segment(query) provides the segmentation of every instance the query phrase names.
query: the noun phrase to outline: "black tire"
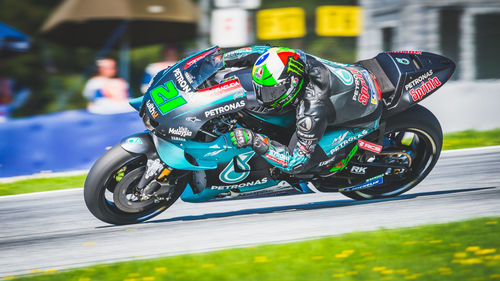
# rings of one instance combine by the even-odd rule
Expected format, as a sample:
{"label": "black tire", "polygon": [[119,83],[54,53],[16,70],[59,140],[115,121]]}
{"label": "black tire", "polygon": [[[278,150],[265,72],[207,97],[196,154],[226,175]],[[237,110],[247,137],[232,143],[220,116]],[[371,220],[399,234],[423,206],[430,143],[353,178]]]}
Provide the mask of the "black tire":
{"label": "black tire", "polygon": [[144,204],[139,208],[133,212],[124,212],[117,207],[112,200],[115,187],[117,187],[120,181],[128,176],[137,178],[141,176],[145,169],[146,157],[143,155],[131,153],[125,150],[118,144],[113,147],[97,160],[89,172],[84,185],[84,196],[85,202],[89,210],[94,216],[102,221],[112,224],[120,225],[138,223],[149,219],[159,214],[164,211],[174,203],[182,193],[187,185],[187,179],[179,179],[168,200],[154,201],[152,198],[150,204]]}
{"label": "black tire", "polygon": [[[443,139],[442,130],[438,120],[431,112],[421,105],[416,105],[408,110],[400,113],[389,118],[386,125],[384,136],[388,136],[392,133],[399,132],[411,132],[418,136],[419,143],[418,152],[415,158],[416,162],[412,166],[412,176],[406,179],[394,182],[385,182],[381,185],[373,188],[364,190],[347,192],[342,192],[342,194],[356,200],[365,200],[394,197],[407,191],[414,187],[424,179],[434,167],[440,155],[442,147]],[[386,149],[385,143],[383,148]]]}

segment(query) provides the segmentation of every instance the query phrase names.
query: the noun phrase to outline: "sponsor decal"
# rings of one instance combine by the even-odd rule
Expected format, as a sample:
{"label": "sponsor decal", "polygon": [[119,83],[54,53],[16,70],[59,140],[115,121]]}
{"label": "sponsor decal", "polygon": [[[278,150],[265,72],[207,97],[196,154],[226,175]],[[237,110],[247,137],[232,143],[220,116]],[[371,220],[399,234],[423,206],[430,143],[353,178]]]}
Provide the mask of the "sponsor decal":
{"label": "sponsor decal", "polygon": [[184,138],[174,136],[170,136],[170,139],[176,141],[183,141],[183,142],[187,140]]}
{"label": "sponsor decal", "polygon": [[368,71],[364,70],[363,70],[361,71],[364,76],[365,76],[366,80],[367,81],[369,82],[371,94],[371,103],[375,105],[379,104],[378,103],[378,92],[376,87],[373,82],[373,78],[371,74]]}
{"label": "sponsor decal", "polygon": [[196,56],[188,61],[185,65],[184,69],[186,69],[188,68],[205,57],[213,51],[214,50],[210,50]]}
{"label": "sponsor decal", "polygon": [[396,61],[401,64],[408,65],[410,64],[410,61],[408,59],[404,58],[396,58]]}
{"label": "sponsor decal", "polygon": [[250,151],[236,156],[238,167],[245,171],[243,172],[234,172],[234,157],[224,169],[219,176],[219,178],[222,182],[230,184],[238,182],[243,180],[249,175],[250,171],[250,167],[248,163],[255,153],[254,151]]}
{"label": "sponsor decal", "polygon": [[153,119],[157,118],[159,114],[158,113],[155,108],[154,104],[148,99],[146,103],[146,107],[148,110]]}
{"label": "sponsor decal", "polygon": [[348,138],[348,139],[342,141],[341,143],[331,150],[330,149],[330,154],[332,154],[338,151],[353,141],[358,139],[366,135],[369,131],[365,129],[366,130],[364,130],[356,135]]}
{"label": "sponsor decal", "polygon": [[346,166],[357,151],[358,150],[358,146],[356,144],[351,151],[347,156],[347,157],[343,159],[330,169],[330,172],[334,172],[343,170]]}
{"label": "sponsor decal", "polygon": [[327,64],[328,65],[326,65],[333,74],[342,81],[342,83],[348,86],[353,84],[354,80],[352,74],[348,71],[344,69],[339,68],[335,68]]}
{"label": "sponsor decal", "polygon": [[215,116],[220,115],[233,110],[245,107],[245,101],[243,100],[229,104],[213,109],[206,111],[205,112],[205,117]]}
{"label": "sponsor decal", "polygon": [[263,74],[264,70],[262,66],[259,66],[254,73],[254,76],[258,79],[262,79]]}
{"label": "sponsor decal", "polygon": [[410,90],[408,89],[412,88],[426,79],[434,73],[432,72],[434,71],[430,70],[424,74],[413,80],[407,84],[405,86],[405,90]]}
{"label": "sponsor decal", "polygon": [[382,151],[382,146],[377,144],[376,144],[363,140],[359,139],[361,140],[358,140],[358,144],[360,148],[365,150],[373,152],[378,154],[379,153]]}
{"label": "sponsor decal", "polygon": [[327,165],[335,161],[335,157],[333,157],[325,161],[320,162],[318,165],[318,167],[326,166]]}
{"label": "sponsor decal", "polygon": [[422,51],[390,51],[386,53],[395,53],[410,54],[414,54],[421,55],[422,53]]}
{"label": "sponsor decal", "polygon": [[416,89],[411,89],[409,93],[410,93],[411,96],[413,101],[417,101],[421,99],[427,94],[429,93],[437,87],[441,85],[441,81],[436,77],[432,78],[429,78],[427,82],[422,82],[422,86]]}
{"label": "sponsor decal", "polygon": [[303,131],[309,132],[312,129],[313,125],[313,121],[312,117],[304,117],[298,121],[298,127]]}
{"label": "sponsor decal", "polygon": [[136,137],[132,138],[127,139],[127,141],[126,142],[130,144],[143,144],[142,140],[140,138]]}
{"label": "sponsor decal", "polygon": [[345,133],[339,136],[334,139],[333,140],[331,144],[332,145],[334,145],[340,142],[345,139],[345,138],[349,132],[350,131],[346,131]]}
{"label": "sponsor decal", "polygon": [[246,187],[259,185],[264,184],[268,182],[268,178],[266,177],[259,180],[256,180],[238,184],[231,185],[217,186],[211,186],[210,189],[215,189],[219,190],[230,189],[241,188]]}
{"label": "sponsor decal", "polygon": [[193,91],[191,87],[187,81],[185,80],[183,75],[180,69],[178,68],[177,68],[173,71],[174,75],[179,87],[186,93],[189,94],[193,93]]}
{"label": "sponsor decal", "polygon": [[186,117],[186,121],[193,122],[193,123],[201,121],[201,119],[199,119],[196,117]]}
{"label": "sponsor decal", "polygon": [[172,135],[176,135],[182,137],[191,137],[193,133],[193,132],[188,129],[188,128],[180,126],[181,127],[175,128],[169,128],[169,129],[168,133]]}
{"label": "sponsor decal", "polygon": [[355,88],[353,98],[353,100],[357,101],[364,105],[367,105],[368,99],[370,98],[370,94],[368,92],[368,87],[363,76],[360,72],[353,68],[348,68],[354,76],[355,80]]}
{"label": "sponsor decal", "polygon": [[216,150],[212,152],[207,153],[202,157],[211,157],[216,155],[225,150],[226,149],[218,149],[220,150]]}
{"label": "sponsor decal", "polygon": [[366,174],[366,171],[368,167],[352,166],[352,167],[350,171],[351,173],[356,174],[360,174],[362,175]]}
{"label": "sponsor decal", "polygon": [[[211,96],[226,95],[230,93],[235,93],[236,91],[242,96],[244,96],[243,88],[242,87],[239,81],[240,80],[236,78],[231,80],[223,82],[223,83],[198,91],[198,93],[202,94],[205,96]],[[243,94],[240,94],[241,91]]]}
{"label": "sponsor decal", "polygon": [[383,178],[381,175],[380,177],[375,179],[356,186],[348,187],[339,189],[340,192],[352,191],[364,189],[369,188],[374,186],[379,185],[383,183]]}
{"label": "sponsor decal", "polygon": [[276,152],[273,150],[269,150],[264,156],[265,158],[277,163],[284,167],[288,167],[288,162],[289,158],[285,155],[280,154]]}
{"label": "sponsor decal", "polygon": [[185,72],[184,75],[186,79],[189,83],[192,83],[194,79],[192,75],[188,72]]}

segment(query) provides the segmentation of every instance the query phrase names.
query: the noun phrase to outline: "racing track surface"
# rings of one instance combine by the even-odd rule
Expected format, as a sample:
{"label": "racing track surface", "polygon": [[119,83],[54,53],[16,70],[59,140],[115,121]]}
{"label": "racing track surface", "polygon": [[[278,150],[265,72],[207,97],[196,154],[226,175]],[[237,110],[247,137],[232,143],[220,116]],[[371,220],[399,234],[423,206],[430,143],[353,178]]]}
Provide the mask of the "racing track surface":
{"label": "racing track surface", "polygon": [[309,194],[280,197],[193,204],[179,201],[164,213],[148,222],[137,225],[121,226],[108,225],[97,220],[86,210],[81,189],[12,196],[0,197],[0,276],[24,274],[31,270],[61,269],[99,263],[138,258],[172,255],[191,252],[207,251],[232,247],[300,240],[355,231],[409,226],[430,223],[438,223],[485,216],[500,216],[500,146],[488,148],[444,152],[431,175],[418,186],[408,193],[392,199],[357,202],[336,193]]}

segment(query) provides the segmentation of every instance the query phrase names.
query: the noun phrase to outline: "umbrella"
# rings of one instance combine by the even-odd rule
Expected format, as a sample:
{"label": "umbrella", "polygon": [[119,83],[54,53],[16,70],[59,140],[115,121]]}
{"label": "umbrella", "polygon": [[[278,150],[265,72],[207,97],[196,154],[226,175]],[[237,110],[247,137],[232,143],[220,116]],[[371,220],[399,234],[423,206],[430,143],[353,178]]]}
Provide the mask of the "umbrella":
{"label": "umbrella", "polygon": [[75,46],[102,47],[116,33],[124,33],[117,35],[131,47],[189,39],[193,38],[196,34],[196,27],[199,16],[197,7],[190,0],[65,0],[53,13],[41,28],[42,35],[49,39],[66,45]]}
{"label": "umbrella", "polygon": [[16,53],[28,51],[30,45],[29,38],[25,35],[19,31],[7,25],[0,23],[0,57],[8,56]]}

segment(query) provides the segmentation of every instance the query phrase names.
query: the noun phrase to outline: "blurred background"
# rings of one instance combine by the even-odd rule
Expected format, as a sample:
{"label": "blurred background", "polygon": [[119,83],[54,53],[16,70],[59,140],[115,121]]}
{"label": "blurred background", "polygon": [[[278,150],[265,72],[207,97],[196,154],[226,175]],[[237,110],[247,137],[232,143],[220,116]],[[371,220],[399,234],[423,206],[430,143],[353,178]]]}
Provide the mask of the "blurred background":
{"label": "blurred background", "polygon": [[127,104],[127,99],[143,95],[153,74],[187,56],[212,45],[218,45],[226,51],[251,45],[268,44],[296,48],[326,59],[346,63],[372,57],[383,51],[400,50],[422,50],[447,56],[457,62],[457,69],[451,81],[430,99],[422,103],[434,112],[443,125],[443,131],[450,132],[474,128],[483,130],[500,127],[498,90],[500,86],[500,52],[500,2],[496,0],[312,0],[308,1],[248,0],[47,0],[1,0],[0,5],[0,148],[0,178],[37,172],[88,169],[105,148],[115,144],[124,136],[144,129],[140,120]]}

